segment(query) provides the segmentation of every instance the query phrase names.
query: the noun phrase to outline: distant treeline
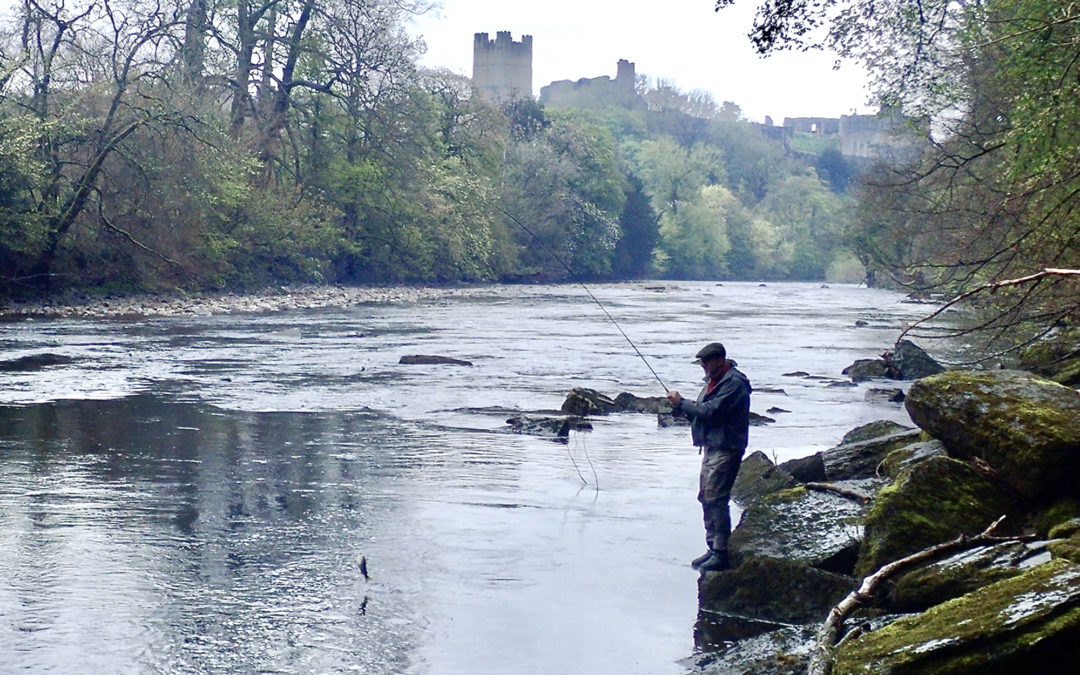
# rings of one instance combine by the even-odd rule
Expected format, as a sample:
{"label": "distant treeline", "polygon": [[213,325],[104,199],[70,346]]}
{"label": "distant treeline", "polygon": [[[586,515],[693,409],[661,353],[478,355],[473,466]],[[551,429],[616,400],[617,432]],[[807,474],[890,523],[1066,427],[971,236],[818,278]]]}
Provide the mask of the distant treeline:
{"label": "distant treeline", "polygon": [[864,268],[848,250],[851,169],[835,147],[796,155],[743,119],[737,106],[664,84],[640,86],[646,109],[545,109],[529,99],[502,108],[483,101],[464,77],[417,67],[421,45],[404,31],[415,5],[409,0],[290,0],[220,3],[203,0],[22,1],[0,22],[0,296],[47,293],[73,287],[130,290],[251,288],[277,282],[391,283],[395,282],[558,281],[573,276],[583,279],[627,278],[861,280]]}

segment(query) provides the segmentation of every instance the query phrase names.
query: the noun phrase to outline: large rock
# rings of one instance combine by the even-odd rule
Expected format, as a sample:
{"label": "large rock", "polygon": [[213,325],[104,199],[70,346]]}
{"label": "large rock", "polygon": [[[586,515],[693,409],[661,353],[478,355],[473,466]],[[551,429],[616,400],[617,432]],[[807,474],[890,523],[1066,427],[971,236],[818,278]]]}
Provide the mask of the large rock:
{"label": "large rock", "polygon": [[791,460],[781,463],[778,467],[797,481],[801,483],[826,481],[826,471],[821,451],[809,456]]}
{"label": "large rock", "polygon": [[607,396],[595,390],[587,388],[575,388],[570,391],[561,407],[562,412],[571,415],[581,416],[596,415],[605,415],[616,411],[617,407],[615,401]]}
{"label": "large rock", "polygon": [[1000,580],[1020,575],[1028,569],[1051,561],[1051,554],[1044,541],[1026,544],[1014,541],[983,546],[961,552],[946,559],[935,562],[905,574],[896,581],[887,599],[887,608],[892,611],[903,612],[913,612],[924,611],[932,606],[963,595]]}
{"label": "large rock", "polygon": [[879,466],[889,453],[899,448],[918,442],[922,433],[916,429],[906,429],[859,441],[843,443],[821,454],[827,479],[831,481],[876,477]]}
{"label": "large rock", "polygon": [[881,463],[878,468],[878,474],[884,478],[895,479],[902,473],[916,464],[936,456],[947,457],[947,452],[943,444],[934,438],[930,440],[903,446],[890,452]]}
{"label": "large rock", "polygon": [[952,456],[960,458],[978,458],[999,472],[1002,479],[1028,497],[1049,500],[1059,496],[1080,494],[1080,392],[1025,372],[1006,371],[951,371],[913,383],[904,405],[914,422],[932,436],[942,441]]}
{"label": "large rock", "polygon": [[736,480],[732,489],[732,496],[743,505],[748,505],[765,495],[796,486],[797,482],[793,477],[778,467],[761,451],[755,451],[743,459]]}
{"label": "large rock", "polygon": [[1017,501],[1012,492],[987,478],[965,463],[948,457],[934,456],[913,466],[898,477],[895,483],[879,492],[865,521],[865,540],[854,572],[864,577],[887,563],[963,534],[972,535],[980,532],[1002,515],[1012,515],[1002,527],[1004,533],[1011,527],[1018,527]]}
{"label": "large rock", "polygon": [[885,356],[889,378],[899,380],[914,380],[938,374],[946,370],[922,349],[909,340],[901,340],[892,351]]}
{"label": "large rock", "polygon": [[1069,669],[1068,663],[1075,663],[1080,632],[1080,566],[1063,560],[1034,568],[1022,575],[987,586],[961,598],[936,606],[924,613],[897,621],[886,627],[843,642],[838,648],[832,672],[836,675],[851,673],[1054,673]]}
{"label": "large rock", "polygon": [[703,574],[699,582],[699,607],[708,611],[772,622],[790,623],[807,623],[823,621],[829,610],[855,587],[855,580],[849,577],[820,570],[792,560],[769,557],[751,557],[743,560],[739,566],[728,571]]}
{"label": "large rock", "polygon": [[729,549],[735,562],[739,562],[745,558],[759,558],[764,557],[780,559],[841,574],[851,574],[858,553],[862,532],[861,519],[867,508],[861,500],[843,497],[837,494],[798,487],[767,495],[748,505],[730,538]]}
{"label": "large rock", "polygon": [[705,621],[700,618],[695,630],[695,646],[698,652],[690,671],[691,675],[758,675],[765,673],[772,675],[806,675],[816,637],[817,625],[784,626],[757,636],[741,640],[721,651],[712,651],[723,645],[716,637],[710,634],[709,625],[712,616],[705,612]]}
{"label": "large rock", "polygon": [[880,378],[884,378],[888,376],[888,368],[884,359],[858,359],[842,371],[842,374],[848,375],[854,382],[862,382]]}
{"label": "large rock", "polygon": [[671,405],[665,397],[640,397],[627,392],[621,392],[614,400],[616,410],[620,412],[632,412],[651,413],[655,414],[665,412],[671,412]]}

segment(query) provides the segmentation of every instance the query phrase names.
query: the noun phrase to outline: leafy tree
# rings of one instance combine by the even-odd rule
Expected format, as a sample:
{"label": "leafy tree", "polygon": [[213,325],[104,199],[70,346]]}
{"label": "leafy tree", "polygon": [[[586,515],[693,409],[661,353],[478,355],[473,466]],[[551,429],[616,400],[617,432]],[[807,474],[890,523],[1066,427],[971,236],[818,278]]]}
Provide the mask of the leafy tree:
{"label": "leafy tree", "polygon": [[635,175],[631,174],[628,178],[628,188],[626,192],[626,203],[619,220],[621,235],[614,250],[613,273],[618,278],[643,278],[649,273],[653,251],[659,240],[658,222],[641,180]]}
{"label": "leafy tree", "polygon": [[724,186],[718,185],[700,186],[697,198],[688,202],[682,210],[663,214],[660,224],[660,244],[656,258],[656,265],[660,273],[675,278],[702,279],[713,279],[723,277],[727,271],[726,258],[731,247],[727,225],[729,219],[737,216],[742,207],[738,200]]}

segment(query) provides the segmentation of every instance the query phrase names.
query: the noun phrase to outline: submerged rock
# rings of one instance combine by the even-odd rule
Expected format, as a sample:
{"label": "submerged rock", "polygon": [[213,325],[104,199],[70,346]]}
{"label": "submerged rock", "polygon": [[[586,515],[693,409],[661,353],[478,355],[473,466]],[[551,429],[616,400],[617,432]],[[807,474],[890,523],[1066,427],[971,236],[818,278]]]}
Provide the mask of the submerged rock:
{"label": "submerged rock", "polygon": [[615,412],[617,408],[614,400],[592,389],[586,388],[575,388],[570,391],[561,407],[562,411],[568,414],[581,416],[594,415],[603,415]]}
{"label": "submerged rock", "polygon": [[1040,672],[1059,672],[1075,661],[1080,633],[1080,566],[1064,561],[1056,561],[1035,568],[1019,576],[984,587],[958,599],[938,605],[921,614],[901,619],[885,627],[842,642],[837,651],[833,674],[877,672],[907,673]]}
{"label": "submerged rock", "polygon": [[842,374],[847,375],[855,382],[862,382],[887,377],[888,373],[888,369],[884,359],[858,359],[842,371]]}
{"label": "submerged rock", "polygon": [[571,430],[582,431],[590,431],[594,427],[586,420],[577,416],[570,416],[561,418],[555,417],[531,418],[523,416],[516,416],[506,420],[509,430],[515,433],[540,436],[545,436],[563,440],[567,439]]}
{"label": "submerged rock", "polygon": [[42,353],[38,354],[28,355],[13,359],[0,361],[0,372],[35,372],[51,366],[66,365],[76,361],[71,357],[59,354],[47,353]]}
{"label": "submerged rock", "polygon": [[1025,372],[1024,371],[952,371],[914,383],[904,404],[916,424],[945,445],[950,455],[963,459],[978,458],[1000,473],[1000,477],[1021,493],[1035,499],[1048,500],[1064,495],[1080,495],[1080,392]]}
{"label": "submerged rock", "polygon": [[399,360],[399,364],[406,365],[449,365],[472,366],[472,362],[451,357],[435,355],[404,355]]}

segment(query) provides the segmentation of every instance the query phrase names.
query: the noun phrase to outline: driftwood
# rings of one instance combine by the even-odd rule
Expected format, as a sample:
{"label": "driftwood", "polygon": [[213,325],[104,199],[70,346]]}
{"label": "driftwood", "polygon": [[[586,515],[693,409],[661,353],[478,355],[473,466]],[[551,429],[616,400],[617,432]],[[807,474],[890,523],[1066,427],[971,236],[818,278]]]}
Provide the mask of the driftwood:
{"label": "driftwood", "polygon": [[942,556],[986,544],[1030,540],[1032,536],[999,537],[993,534],[1005,517],[1001,516],[982,532],[974,536],[961,535],[952,540],[935,545],[887,564],[863,580],[859,588],[853,591],[831,610],[826,620],[817,633],[817,641],[808,672],[812,675],[829,675],[834,661],[837,642],[846,620],[853,611],[872,600],[884,582],[899,573]]}
{"label": "driftwood", "polygon": [[807,489],[824,492],[828,492],[866,504],[871,500],[870,496],[862,492],[842,487],[833,483],[817,482],[808,482],[801,485]]}

